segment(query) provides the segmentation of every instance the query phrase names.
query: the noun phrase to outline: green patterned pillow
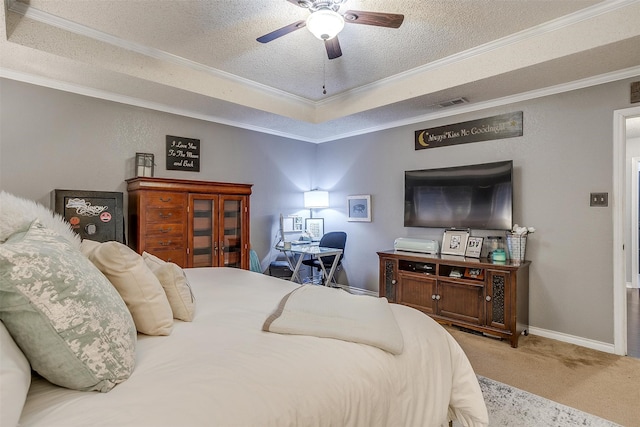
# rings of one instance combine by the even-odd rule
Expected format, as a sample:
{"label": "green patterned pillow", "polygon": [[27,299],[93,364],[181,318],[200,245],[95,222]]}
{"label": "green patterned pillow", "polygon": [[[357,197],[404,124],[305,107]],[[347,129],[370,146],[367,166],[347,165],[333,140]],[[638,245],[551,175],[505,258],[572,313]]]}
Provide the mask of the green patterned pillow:
{"label": "green patterned pillow", "polygon": [[94,390],[106,392],[129,377],[135,365],[136,329],[128,309],[117,292],[106,278],[94,265],[65,239],[35,220],[27,232],[17,233],[0,246],[0,318],[29,361],[33,369],[51,382],[64,387],[85,391]]}

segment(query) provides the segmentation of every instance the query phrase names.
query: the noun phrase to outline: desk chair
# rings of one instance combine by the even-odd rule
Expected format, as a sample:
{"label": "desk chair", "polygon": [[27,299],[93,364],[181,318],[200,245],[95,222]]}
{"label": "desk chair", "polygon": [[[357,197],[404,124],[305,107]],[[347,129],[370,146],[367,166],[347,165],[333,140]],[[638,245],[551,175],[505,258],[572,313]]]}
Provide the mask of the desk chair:
{"label": "desk chair", "polygon": [[[336,273],[341,266],[342,259],[344,258],[344,252],[346,243],[347,235],[345,232],[330,232],[323,235],[319,243],[319,246],[333,248],[342,249],[343,253],[339,257],[338,263],[336,267]],[[302,260],[302,264],[315,268],[320,272],[322,271],[322,267],[317,259]],[[322,262],[324,265],[325,269],[330,269],[336,256],[328,256],[322,258]],[[337,284],[334,273],[333,282]],[[323,283],[326,278],[323,277]]]}

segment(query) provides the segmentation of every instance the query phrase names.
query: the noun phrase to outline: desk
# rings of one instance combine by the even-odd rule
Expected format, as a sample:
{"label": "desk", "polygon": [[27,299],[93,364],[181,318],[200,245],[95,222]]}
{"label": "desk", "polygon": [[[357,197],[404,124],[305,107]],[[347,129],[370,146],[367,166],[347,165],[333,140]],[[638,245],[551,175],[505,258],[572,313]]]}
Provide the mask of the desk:
{"label": "desk", "polygon": [[[340,256],[343,252],[342,249],[323,247],[318,246],[318,244],[292,244],[291,248],[285,249],[284,245],[280,242],[275,248],[285,253],[288,262],[293,272],[291,277],[291,281],[298,281],[298,284],[302,282],[298,274],[302,262],[305,255],[309,255],[321,262],[320,263],[325,281],[325,285],[331,281],[337,267]],[[335,257],[329,272],[328,274],[322,261],[322,257],[328,256],[335,256]],[[295,255],[299,255],[297,261],[295,259]]]}

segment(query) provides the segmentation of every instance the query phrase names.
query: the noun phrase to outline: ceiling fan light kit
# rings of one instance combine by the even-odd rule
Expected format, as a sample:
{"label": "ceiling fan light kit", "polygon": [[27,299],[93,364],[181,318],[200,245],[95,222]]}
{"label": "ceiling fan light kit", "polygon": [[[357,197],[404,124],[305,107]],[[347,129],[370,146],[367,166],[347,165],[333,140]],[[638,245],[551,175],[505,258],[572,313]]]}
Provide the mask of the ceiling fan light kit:
{"label": "ceiling fan light kit", "polygon": [[390,28],[399,28],[404,19],[404,15],[398,14],[350,10],[341,15],[338,11],[347,0],[286,0],[299,7],[308,9],[311,13],[305,21],[298,21],[257,38],[259,43],[267,43],[306,26],[315,37],[325,42],[325,47],[329,60],[343,56],[337,36],[344,27],[345,22],[366,25]]}
{"label": "ceiling fan light kit", "polygon": [[321,40],[329,40],[335,37],[344,27],[345,22],[343,17],[338,13],[328,8],[324,8],[310,14],[306,21],[306,25],[309,31],[316,37]]}

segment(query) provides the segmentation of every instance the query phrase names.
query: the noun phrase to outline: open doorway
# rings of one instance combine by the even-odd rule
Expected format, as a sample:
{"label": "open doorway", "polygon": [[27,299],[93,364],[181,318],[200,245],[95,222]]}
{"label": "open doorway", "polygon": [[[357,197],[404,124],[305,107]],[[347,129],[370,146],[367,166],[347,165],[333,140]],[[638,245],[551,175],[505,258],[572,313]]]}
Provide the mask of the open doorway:
{"label": "open doorway", "polygon": [[[627,259],[627,274],[626,279],[628,287],[634,288],[638,288],[638,275],[640,272],[640,251],[639,247],[640,237],[639,207],[640,197],[639,193],[640,189],[640,156],[636,156],[632,148],[628,142],[626,145],[626,156],[628,160],[631,154],[630,162],[626,164],[631,168],[627,178],[627,188],[631,190],[625,193],[629,199],[625,204],[630,215],[630,221],[625,227],[629,234],[624,234],[629,236],[630,240],[625,242],[625,245],[629,244],[629,255]],[[638,149],[640,152],[640,144],[638,144]],[[629,136],[629,131],[625,133]]]}
{"label": "open doorway", "polygon": [[640,291],[639,286],[640,246],[640,157],[635,155],[640,151],[640,118],[626,118],[626,145],[627,159],[631,155],[630,174],[627,181],[630,189],[629,198],[628,208],[631,212],[628,230],[631,234],[630,256],[627,260],[631,267],[630,277],[627,277],[626,305],[627,313],[627,355],[636,358],[640,358]]}
{"label": "open doorway", "polygon": [[630,165],[627,161],[630,172],[628,178],[629,198],[627,206],[631,213],[627,231],[631,232],[630,256],[627,260],[631,267],[630,277],[627,277],[626,306],[627,312],[627,355],[636,358],[640,358],[640,291],[639,287],[640,247],[640,129],[640,117],[627,117],[625,121],[626,145],[626,155],[627,159],[631,158]]}
{"label": "open doorway", "polygon": [[[613,270],[614,314],[614,350],[616,354],[624,355],[628,354],[629,344],[628,339],[631,332],[635,338],[640,329],[640,318],[635,317],[630,320],[638,323],[639,328],[628,331],[628,326],[635,326],[628,321],[628,315],[632,314],[627,305],[629,300],[627,282],[637,283],[637,273],[634,281],[629,271],[634,268],[638,270],[638,241],[638,219],[632,225],[631,213],[635,212],[636,218],[638,218],[638,203],[633,203],[630,188],[638,188],[638,172],[634,172],[638,163],[633,161],[629,154],[631,148],[627,149],[627,142],[635,139],[635,130],[631,128],[636,122],[636,118],[640,119],[640,106],[614,112],[613,167]],[[637,195],[639,191],[633,191]]]}

